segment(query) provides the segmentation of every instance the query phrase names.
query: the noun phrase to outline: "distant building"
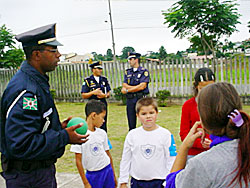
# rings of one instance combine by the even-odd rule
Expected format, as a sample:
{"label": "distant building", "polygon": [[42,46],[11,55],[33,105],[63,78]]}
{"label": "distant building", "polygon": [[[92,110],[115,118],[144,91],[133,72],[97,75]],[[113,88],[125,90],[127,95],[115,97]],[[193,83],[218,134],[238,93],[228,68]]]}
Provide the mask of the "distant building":
{"label": "distant building", "polygon": [[62,54],[62,57],[60,63],[81,63],[85,62],[88,63],[90,59],[91,59],[95,58],[93,56],[93,54],[87,53],[83,55],[79,55],[76,53],[71,53],[67,54]]}

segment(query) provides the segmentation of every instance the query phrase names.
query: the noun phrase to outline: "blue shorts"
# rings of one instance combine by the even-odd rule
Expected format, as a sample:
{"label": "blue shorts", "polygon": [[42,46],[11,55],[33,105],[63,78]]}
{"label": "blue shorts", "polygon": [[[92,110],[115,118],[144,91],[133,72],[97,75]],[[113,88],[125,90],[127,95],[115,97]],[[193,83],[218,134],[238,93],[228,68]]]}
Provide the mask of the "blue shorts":
{"label": "blue shorts", "polygon": [[164,188],[164,186],[162,185],[165,180],[158,179],[148,180],[150,181],[142,180],[137,180],[132,177],[131,178],[131,188]]}
{"label": "blue shorts", "polygon": [[90,184],[93,188],[113,188],[115,187],[115,183],[113,170],[110,164],[104,168],[98,171],[87,171],[86,176]]}

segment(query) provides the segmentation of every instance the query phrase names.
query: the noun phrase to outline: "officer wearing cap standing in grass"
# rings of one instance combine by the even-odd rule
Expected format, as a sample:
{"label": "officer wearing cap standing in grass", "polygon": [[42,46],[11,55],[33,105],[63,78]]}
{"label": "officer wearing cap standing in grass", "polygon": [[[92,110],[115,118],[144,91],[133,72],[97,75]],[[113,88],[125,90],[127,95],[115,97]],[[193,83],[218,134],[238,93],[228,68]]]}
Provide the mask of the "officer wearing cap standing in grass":
{"label": "officer wearing cap standing in grass", "polygon": [[69,118],[61,123],[59,119],[58,113],[52,97],[50,93],[49,79],[46,73],[54,70],[58,64],[61,55],[56,47],[62,45],[56,40],[55,31],[56,24],[51,24],[17,35],[16,38],[22,44],[27,60],[23,62],[20,69],[13,77],[10,81],[2,97],[1,106],[1,114],[0,135],[1,145],[0,149],[1,153],[1,162],[3,171],[1,174],[6,181],[7,188],[35,187],[38,188],[53,188],[57,187],[55,176],[55,162],[63,155],[66,145],[70,143],[81,144],[87,141],[87,136],[76,134],[75,129],[80,127],[80,124],[66,129],[67,122],[72,118]]}
{"label": "officer wearing cap standing in grass", "polygon": [[102,76],[102,62],[100,61],[99,61],[92,63],[90,66],[91,69],[93,74],[90,76],[84,79],[81,92],[82,94],[82,98],[85,99],[94,99],[99,100],[105,104],[106,108],[106,114],[104,120],[105,120],[103,124],[100,128],[101,128],[107,132],[107,103],[106,98],[109,98],[110,96],[110,91],[111,89],[108,81],[106,77]]}
{"label": "officer wearing cap standing in grass", "polygon": [[128,60],[131,67],[125,71],[124,80],[121,92],[126,95],[127,101],[127,115],[129,127],[129,130],[136,128],[136,113],[135,109],[136,103],[139,99],[144,97],[148,94],[149,94],[148,84],[150,80],[149,71],[139,65],[140,61],[140,58],[141,54],[135,52],[131,52],[129,55]]}

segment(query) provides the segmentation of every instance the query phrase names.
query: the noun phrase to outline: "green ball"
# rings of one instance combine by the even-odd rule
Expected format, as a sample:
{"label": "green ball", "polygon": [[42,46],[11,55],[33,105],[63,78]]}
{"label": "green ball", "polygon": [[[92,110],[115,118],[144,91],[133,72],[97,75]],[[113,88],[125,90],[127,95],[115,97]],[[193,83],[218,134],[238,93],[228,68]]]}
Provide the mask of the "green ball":
{"label": "green ball", "polygon": [[67,127],[69,127],[82,123],[84,124],[79,128],[78,128],[75,130],[78,134],[85,135],[87,131],[88,127],[88,126],[85,120],[79,117],[74,117],[76,118],[73,118],[68,122]]}

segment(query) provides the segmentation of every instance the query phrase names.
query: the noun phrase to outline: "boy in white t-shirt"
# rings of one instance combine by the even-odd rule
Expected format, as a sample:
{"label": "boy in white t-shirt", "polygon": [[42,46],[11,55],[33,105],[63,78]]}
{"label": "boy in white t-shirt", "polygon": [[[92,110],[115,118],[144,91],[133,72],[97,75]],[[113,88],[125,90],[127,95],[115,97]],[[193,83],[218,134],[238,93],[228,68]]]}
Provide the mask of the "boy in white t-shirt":
{"label": "boy in white t-shirt", "polygon": [[120,173],[119,182],[122,188],[126,188],[129,180],[129,174],[131,177],[131,188],[162,188],[165,180],[166,175],[168,175],[175,159],[176,154],[176,148],[173,135],[166,129],[156,124],[158,112],[157,102],[151,97],[147,97],[139,100],[136,105],[136,114],[142,125],[141,127],[131,130],[127,135],[125,140],[121,163],[120,164]]}
{"label": "boy in white t-shirt", "polygon": [[[104,130],[100,129],[100,128],[103,123],[106,112],[106,108],[104,104],[100,101],[94,100],[90,100],[86,105],[85,110],[88,127],[88,130],[86,134],[89,134],[88,140],[85,144],[79,145],[72,145],[70,151],[75,152],[76,164],[79,173],[82,179],[85,188],[113,188],[117,186],[111,155],[109,151],[109,148],[107,134]],[[85,175],[84,169],[87,171]]]}

